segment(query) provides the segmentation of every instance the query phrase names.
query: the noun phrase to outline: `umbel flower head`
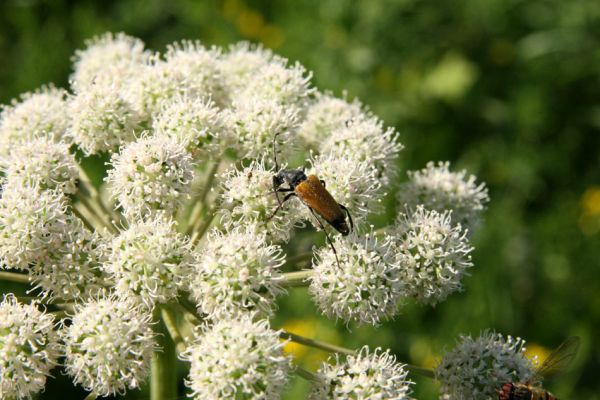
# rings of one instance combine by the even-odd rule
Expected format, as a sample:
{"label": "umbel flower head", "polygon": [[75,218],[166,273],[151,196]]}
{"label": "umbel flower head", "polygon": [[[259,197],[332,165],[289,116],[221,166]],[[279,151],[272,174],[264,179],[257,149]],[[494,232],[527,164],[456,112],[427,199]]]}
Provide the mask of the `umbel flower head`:
{"label": "umbel flower head", "polygon": [[259,311],[267,316],[271,316],[274,309],[276,296],[284,292],[280,285],[281,275],[279,269],[284,261],[280,246],[268,244],[264,233],[256,232],[256,227],[249,226],[242,228],[238,227],[228,232],[213,231],[209,236],[196,264],[191,283],[190,290],[200,311],[214,318],[234,318],[238,314],[245,311]]}
{"label": "umbel flower head", "polygon": [[123,298],[134,298],[150,307],[157,303],[164,303],[176,297],[179,290],[185,287],[186,281],[191,274],[194,258],[188,238],[176,232],[173,220],[159,217],[133,223],[128,228],[113,239],[111,246],[111,253],[108,257],[108,261],[104,266],[107,273],[114,279],[116,293]]}
{"label": "umbel flower head", "polygon": [[407,295],[415,298],[422,303],[434,305],[446,299],[449,294],[462,289],[462,279],[472,265],[470,254],[474,248],[469,245],[466,233],[459,224],[453,225],[451,219],[450,212],[439,213],[435,211],[430,211],[419,206],[410,214],[400,214],[391,232],[396,254],[396,261],[399,268],[399,277],[406,286]]}
{"label": "umbel flower head", "polygon": [[106,179],[110,186],[113,195],[129,219],[142,218],[163,213],[171,216],[181,204],[188,198],[190,190],[190,184],[194,176],[194,171],[191,157],[182,144],[171,138],[161,135],[159,136],[148,136],[131,143],[122,149],[119,154],[114,154],[111,161],[113,168],[109,171]]}
{"label": "umbel flower head", "polygon": [[524,355],[525,349],[525,341],[519,338],[504,337],[500,334],[487,331],[481,334],[478,338],[474,339],[469,336],[462,336],[454,349],[446,353],[435,371],[436,378],[441,384],[441,395],[451,400],[494,400],[498,398],[497,392],[504,383],[511,382],[524,382],[532,376],[535,365]]}
{"label": "umbel flower head", "polygon": [[322,247],[316,254],[313,263],[314,273],[311,277],[310,292],[319,309],[330,318],[339,318],[347,322],[354,321],[376,325],[383,320],[393,317],[397,313],[399,301],[405,295],[404,284],[400,278],[398,267],[388,238],[379,241],[373,234],[368,234],[363,237],[352,235],[345,238],[336,237],[333,242],[338,254],[339,266],[335,255],[329,246]]}
{"label": "umbel flower head", "polygon": [[0,200],[0,264],[4,268],[26,270],[30,264],[43,259],[49,254],[60,249],[64,246],[68,232],[72,225],[73,216],[67,212],[67,200],[64,194],[57,190],[40,190],[38,185],[24,186],[8,182],[2,188],[2,196]]}
{"label": "umbel flower head", "polygon": [[77,306],[70,325],[65,325],[61,331],[61,336],[65,346],[65,359],[64,364],[67,374],[72,377],[75,383],[101,396],[124,394],[127,389],[138,388],[148,375],[152,353],[156,350],[155,335],[151,328],[151,314],[147,313],[139,306],[128,300],[120,300],[114,297],[106,297],[91,301]]}
{"label": "umbel flower head", "polygon": [[3,296],[3,300],[0,304],[0,399],[29,399],[34,394],[43,390],[51,369],[57,364],[61,349],[57,334],[54,330],[54,319],[52,315],[38,309],[38,303],[20,304],[12,294]]}
{"label": "umbel flower head", "polygon": [[222,320],[210,327],[205,327],[192,346],[185,351],[183,359],[191,363],[189,376],[185,384],[192,390],[190,396],[197,400],[214,399],[279,399],[282,391],[287,382],[291,364],[290,358],[284,354],[282,348],[284,343],[280,341],[278,332],[270,329],[267,320],[252,322],[252,315],[245,315],[233,320]]}
{"label": "umbel flower head", "polygon": [[402,364],[397,363],[395,357],[387,351],[383,352],[378,348],[372,352],[365,346],[354,356],[347,356],[343,362],[337,354],[333,360],[336,364],[323,363],[317,374],[319,382],[315,383],[309,396],[310,400],[346,399],[367,400],[406,400],[410,399],[412,381],[407,379],[407,372]]}
{"label": "umbel flower head", "polygon": [[409,181],[403,185],[399,193],[399,202],[412,209],[422,204],[425,208],[442,213],[447,210],[452,210],[452,220],[454,224],[458,223],[470,229],[475,228],[485,205],[489,200],[488,191],[484,183],[477,184],[475,176],[471,175],[467,176],[467,171],[452,172],[449,170],[450,162],[429,162],[425,168],[420,171],[408,171]]}
{"label": "umbel flower head", "polygon": [[45,136],[55,141],[59,141],[65,134],[68,124],[68,117],[65,99],[66,93],[63,89],[58,89],[48,85],[32,93],[21,94],[20,101],[14,100],[10,106],[3,106],[0,116],[0,154],[5,155],[14,144],[26,142],[36,137]]}
{"label": "umbel flower head", "polygon": [[12,185],[26,186],[37,185],[40,190],[56,189],[67,194],[73,194],[77,191],[76,182],[79,176],[75,158],[69,151],[68,144],[55,142],[47,137],[40,137],[14,146],[10,151],[10,155],[1,162],[7,180]]}

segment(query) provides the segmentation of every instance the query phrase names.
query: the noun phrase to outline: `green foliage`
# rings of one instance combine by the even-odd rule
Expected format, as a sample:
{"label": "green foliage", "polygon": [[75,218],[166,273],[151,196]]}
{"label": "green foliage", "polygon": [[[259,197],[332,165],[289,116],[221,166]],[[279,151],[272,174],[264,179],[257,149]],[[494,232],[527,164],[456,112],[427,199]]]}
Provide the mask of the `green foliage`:
{"label": "green foliage", "polygon": [[[391,348],[403,361],[429,366],[460,333],[476,334],[486,328],[525,338],[530,342],[551,348],[572,334],[582,336],[582,348],[570,370],[562,378],[545,383],[560,398],[597,399],[600,349],[597,344],[600,309],[598,272],[600,220],[600,2],[584,0],[502,0],[431,2],[411,0],[357,1],[341,0],[261,2],[172,0],[124,1],[4,0],[0,5],[0,103],[7,103],[15,96],[50,82],[66,88],[72,54],[86,39],[106,31],[123,31],[144,40],[151,49],[163,50],[166,44],[184,38],[199,39],[209,44],[226,45],[242,39],[258,41],[313,71],[316,87],[361,99],[389,124],[397,127],[406,146],[400,157],[403,171],[422,168],[428,160],[450,160],[456,169],[466,168],[489,186],[491,201],[482,230],[475,235],[474,268],[464,291],[434,308],[409,304],[395,321],[376,329],[338,326],[315,315],[316,309],[302,289],[296,289],[282,302],[275,326],[283,326],[288,320],[305,321],[316,335],[322,334],[351,348],[366,344]],[[43,398],[84,398],[83,393],[62,377],[51,381]],[[431,380],[417,378],[415,398],[436,399],[437,387]],[[303,398],[308,385],[296,378],[289,398]],[[380,225],[394,213],[394,199],[390,195],[386,216],[373,222]],[[300,233],[292,247],[312,246]],[[148,394],[134,391],[128,398],[143,398]]]}

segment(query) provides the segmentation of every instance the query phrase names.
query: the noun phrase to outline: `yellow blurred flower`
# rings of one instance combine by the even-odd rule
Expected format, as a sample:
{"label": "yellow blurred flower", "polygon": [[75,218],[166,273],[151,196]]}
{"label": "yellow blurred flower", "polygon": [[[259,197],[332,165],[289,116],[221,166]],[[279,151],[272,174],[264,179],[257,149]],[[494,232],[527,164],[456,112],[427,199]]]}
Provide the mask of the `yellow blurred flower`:
{"label": "yellow blurred flower", "polygon": [[551,350],[538,344],[529,342],[526,347],[525,356],[535,363],[537,362],[537,365],[541,365],[546,358],[551,354]]}
{"label": "yellow blurred flower", "polygon": [[[338,345],[340,342],[340,337],[336,331],[322,323],[318,319],[310,319],[292,320],[287,321],[282,327],[283,330],[305,337]],[[320,365],[324,361],[329,357],[329,353],[321,350],[289,341],[283,348],[285,352],[292,355],[296,363],[310,370],[316,370]]]}
{"label": "yellow blurred flower", "polygon": [[584,234],[591,235],[598,233],[600,230],[600,186],[591,186],[583,194],[580,201],[580,213],[578,222],[580,229]]}

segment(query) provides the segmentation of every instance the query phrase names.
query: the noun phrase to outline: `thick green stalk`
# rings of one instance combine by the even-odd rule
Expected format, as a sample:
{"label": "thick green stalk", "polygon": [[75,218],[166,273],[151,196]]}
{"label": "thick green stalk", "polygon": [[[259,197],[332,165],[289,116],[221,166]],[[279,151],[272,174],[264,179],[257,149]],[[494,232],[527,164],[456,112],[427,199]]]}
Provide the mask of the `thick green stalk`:
{"label": "thick green stalk", "polygon": [[20,283],[29,283],[29,280],[28,275],[24,274],[1,271],[0,272],[0,280],[2,280]]}
{"label": "thick green stalk", "polygon": [[161,306],[161,314],[162,320],[169,334],[175,345],[178,354],[183,353],[186,349],[186,344],[179,330],[173,311],[166,306]]}
{"label": "thick green stalk", "polygon": [[169,400],[177,398],[177,383],[176,364],[177,360],[176,356],[175,345],[170,336],[169,332],[161,318],[161,314],[158,307],[155,313],[155,319],[156,323],[154,327],[160,349],[153,353],[151,368],[150,397],[151,400]]}
{"label": "thick green stalk", "polygon": [[299,271],[286,273],[282,274],[282,280],[281,285],[284,287],[305,287],[309,285],[309,282],[306,280],[314,274],[314,270],[302,270],[304,271]]}
{"label": "thick green stalk", "polygon": [[193,209],[190,215],[189,222],[186,232],[189,236],[199,223],[202,216],[202,211],[206,206],[206,198],[212,187],[213,183],[218,171],[220,164],[220,158],[213,163],[211,168],[208,173],[207,179],[202,190],[199,194],[195,199],[195,204]]}

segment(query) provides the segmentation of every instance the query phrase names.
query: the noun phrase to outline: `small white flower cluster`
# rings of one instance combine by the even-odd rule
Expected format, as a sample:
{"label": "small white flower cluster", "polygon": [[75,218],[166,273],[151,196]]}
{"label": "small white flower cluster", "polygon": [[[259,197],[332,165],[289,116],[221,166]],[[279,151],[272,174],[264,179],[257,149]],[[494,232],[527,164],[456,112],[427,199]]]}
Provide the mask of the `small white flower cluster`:
{"label": "small white flower cluster", "polygon": [[188,348],[182,357],[191,363],[189,377],[186,384],[192,390],[191,397],[198,400],[211,399],[279,399],[288,379],[288,373],[291,367],[291,358],[283,353],[284,342],[280,341],[278,332],[270,329],[267,320],[253,322],[251,315],[245,315],[237,319],[221,320],[211,327],[204,328],[193,345]]}
{"label": "small white flower cluster", "polygon": [[[376,325],[396,316],[400,305],[408,296],[433,306],[461,288],[472,250],[463,226],[473,227],[488,198],[486,187],[464,172],[450,173],[448,163],[428,164],[425,170],[410,173],[399,199],[405,210],[385,232],[369,226],[369,218],[384,209],[381,204],[395,176],[400,145],[397,134],[358,101],[318,92],[311,84],[311,72],[259,46],[242,43],[224,50],[189,41],[171,44],[164,54],[147,51],[140,40],[123,34],[106,34],[87,42],[87,49],[76,51],[69,92],[49,86],[22,96],[0,112],[0,170],[4,173],[0,201],[0,268],[25,272],[42,300],[53,299],[75,304],[71,322],[64,322],[55,333],[50,316],[8,298],[0,305],[0,349],[3,356],[0,371],[0,397],[27,398],[42,389],[50,369],[57,363],[58,336],[64,341],[64,367],[75,383],[100,396],[116,395],[140,386],[148,374],[149,359],[157,348],[151,315],[165,319],[178,300],[189,315],[165,326],[174,338],[175,325],[203,319],[205,325],[183,355],[192,364],[187,382],[194,398],[279,398],[291,369],[291,361],[282,351],[281,333],[270,329],[267,319],[275,314],[276,300],[294,280],[303,279],[320,311],[331,319]],[[362,349],[357,355],[322,367],[311,398],[408,399],[411,391],[404,368],[389,353]],[[311,271],[283,274],[285,244],[306,221],[329,230],[326,246],[315,249]],[[109,156],[110,161],[104,178],[105,190],[95,188],[74,154]],[[296,151],[306,170],[295,168],[301,181],[276,187],[278,169],[289,169],[287,159]],[[18,312],[24,315],[21,336],[15,336]],[[341,220],[354,230],[347,236]],[[340,237],[328,224],[346,234]]]}
{"label": "small white flower cluster", "polygon": [[397,363],[395,357],[387,351],[383,352],[379,348],[370,353],[368,346],[364,346],[355,356],[347,356],[345,361],[340,360],[339,354],[334,357],[335,364],[323,363],[317,374],[318,381],[313,387],[309,396],[309,400],[344,399],[369,400],[385,400],[389,399],[396,400],[409,400],[412,392],[411,386],[413,382],[407,379],[407,372],[402,364]]}
{"label": "small white flower cluster", "polygon": [[34,302],[28,305],[19,303],[13,295],[5,295],[0,305],[0,398],[30,399],[32,395],[43,390],[49,373],[58,363],[62,348],[59,342],[57,333],[53,330],[54,324],[54,319],[52,315],[38,310],[38,304]]}
{"label": "small white flower cluster", "polygon": [[532,376],[535,365],[524,355],[525,349],[525,341],[519,338],[504,337],[500,334],[485,331],[478,338],[474,339],[469,336],[461,336],[460,340],[454,349],[446,353],[435,371],[436,379],[440,381],[442,397],[450,399],[477,400],[487,399],[493,400],[498,398],[498,391],[504,383],[515,382],[524,382]]}

